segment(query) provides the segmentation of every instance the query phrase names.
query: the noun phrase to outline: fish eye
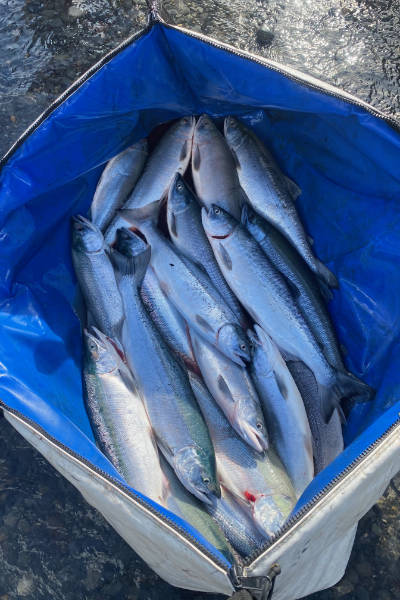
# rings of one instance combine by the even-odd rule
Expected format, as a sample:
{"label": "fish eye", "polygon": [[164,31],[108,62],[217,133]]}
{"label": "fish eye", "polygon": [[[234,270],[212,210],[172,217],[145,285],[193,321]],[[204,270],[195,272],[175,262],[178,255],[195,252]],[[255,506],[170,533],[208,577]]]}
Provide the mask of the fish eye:
{"label": "fish eye", "polygon": [[247,347],[245,343],[241,343],[243,344],[240,344],[240,349],[244,351],[248,350],[247,349]]}
{"label": "fish eye", "polygon": [[262,430],[263,428],[263,426],[261,422],[259,420],[258,422],[257,420],[256,427],[258,430]]}
{"label": "fish eye", "polygon": [[221,211],[219,207],[215,207],[214,210],[214,214],[218,214],[216,215],[220,214]]}
{"label": "fish eye", "polygon": [[202,479],[203,483],[207,485],[208,484],[210,483],[210,479],[207,477],[202,477]]}
{"label": "fish eye", "polygon": [[183,182],[179,182],[176,187],[177,191],[181,192],[182,190],[183,192],[184,187],[182,183]]}

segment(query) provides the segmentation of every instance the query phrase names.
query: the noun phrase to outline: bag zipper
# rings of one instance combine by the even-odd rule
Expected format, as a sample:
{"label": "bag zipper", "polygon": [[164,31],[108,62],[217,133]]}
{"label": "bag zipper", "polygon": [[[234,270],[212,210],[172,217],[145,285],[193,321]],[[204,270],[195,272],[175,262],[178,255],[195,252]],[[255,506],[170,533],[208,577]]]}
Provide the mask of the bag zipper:
{"label": "bag zipper", "polygon": [[187,29],[183,27],[169,24],[164,21],[159,16],[158,23],[164,27],[181,32],[188,36],[201,41],[209,45],[261,65],[283,75],[289,79],[295,82],[317,91],[344,101],[350,104],[363,108],[374,116],[383,120],[393,127],[396,131],[400,133],[400,122],[395,118],[381,111],[370,104],[347,92],[343,91],[331,84],[326,83],[310,75],[300,72],[293,68],[284,66],[274,61],[267,59],[246,51],[240,50],[228,44],[216,40],[204,34]]}
{"label": "bag zipper", "polygon": [[77,79],[59,96],[52,102],[44,112],[39,115],[17,139],[0,160],[0,174],[8,161],[16,151],[24,142],[50,115],[57,108],[69,97],[84,83],[114,57],[131,44],[149,32],[152,28],[156,21],[151,20],[149,16],[149,21],[146,27],[126,39],[119,45],[104,56]]}
{"label": "bag zipper", "polygon": [[395,422],[371,444],[355,459],[337,475],[319,492],[307,503],[291,517],[285,523],[277,535],[265,544],[262,549],[253,552],[250,556],[245,558],[243,562],[246,567],[250,566],[253,561],[257,559],[268,550],[313,508],[331,491],[345,478],[355,470],[379,445],[397,429],[400,429],[400,412]]}
{"label": "bag zipper", "polygon": [[266,543],[262,548],[255,551],[247,557],[243,559],[235,555],[235,564],[229,567],[218,557],[205,547],[185,529],[158,511],[149,503],[133,492],[125,485],[68,447],[49,434],[39,425],[19,411],[7,406],[5,402],[0,399],[0,407],[15,416],[47,440],[85,466],[91,471],[99,475],[124,493],[170,527],[176,531],[217,566],[225,571],[234,586],[238,589],[239,581],[241,589],[246,587],[246,581],[254,578],[245,576],[245,569],[254,561],[264,554],[287,533],[313,508],[346,477],[354,470],[394,431],[400,427],[400,412],[395,422],[342,471],[336,476],[311,500],[291,517],[284,525],[276,536]]}
{"label": "bag zipper", "polygon": [[157,510],[154,506],[132,491],[129,487],[89,461],[73,450],[60,442],[34,421],[20,412],[8,406],[4,401],[0,400],[0,408],[12,414],[42,437],[70,456],[93,472],[99,475],[104,479],[148,511],[166,524],[178,533],[209,559],[217,566],[227,572],[229,569],[229,561],[224,562],[217,556],[204,546],[184,528]]}
{"label": "bag zipper", "polygon": [[286,76],[297,83],[362,108],[374,116],[386,122],[400,133],[400,123],[393,117],[382,112],[366,102],[349,93],[343,93],[340,89],[289,67],[284,67],[278,63],[248,52],[240,50],[234,47],[216,40],[203,34],[177,26],[172,25],[164,21],[158,11],[157,3],[154,3],[154,9],[149,10],[148,25],[125,40],[96,63],[59,96],[21,135],[0,160],[0,172],[14,153],[22,144],[43,122],[46,118],[84,83],[103,66],[119,53],[148,32],[155,26],[159,26],[182,32],[189,37],[200,40],[209,45],[254,62]]}

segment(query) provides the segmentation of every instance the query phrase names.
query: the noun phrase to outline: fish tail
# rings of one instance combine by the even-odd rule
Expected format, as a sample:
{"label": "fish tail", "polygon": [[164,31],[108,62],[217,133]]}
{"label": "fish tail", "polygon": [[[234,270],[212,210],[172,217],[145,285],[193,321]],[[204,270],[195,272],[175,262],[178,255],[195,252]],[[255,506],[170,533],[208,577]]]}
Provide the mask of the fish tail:
{"label": "fish tail", "polygon": [[356,398],[358,402],[366,402],[372,399],[375,391],[369,386],[350,373],[342,371],[336,371],[336,376],[334,385],[326,387],[318,383],[321,410],[325,423],[329,423],[336,409],[343,423],[347,422],[340,404],[343,399]]}
{"label": "fish tail", "polygon": [[337,279],[335,275],[320,261],[316,258],[316,273],[318,277],[326,283],[329,287],[334,288],[338,288],[339,284]]}
{"label": "fish tail", "polygon": [[114,267],[117,282],[125,276],[133,276],[137,286],[140,287],[145,275],[151,256],[151,247],[147,244],[134,256],[126,254],[114,248],[110,249],[111,260]]}
{"label": "fish tail", "polygon": [[132,225],[139,228],[144,223],[149,221],[153,223],[157,223],[160,208],[161,200],[163,199],[159,199],[148,204],[144,206],[133,208],[123,208],[118,211],[119,216]]}
{"label": "fish tail", "polygon": [[340,390],[336,383],[331,386],[325,386],[319,383],[318,384],[318,393],[320,405],[320,409],[322,417],[325,423],[328,424],[331,420],[331,419],[337,409],[343,421],[342,410],[340,406],[341,395],[340,394]]}
{"label": "fish tail", "polygon": [[371,400],[375,394],[375,390],[352,374],[344,371],[338,371],[338,384],[343,397],[348,398],[357,399],[357,402],[367,402]]}

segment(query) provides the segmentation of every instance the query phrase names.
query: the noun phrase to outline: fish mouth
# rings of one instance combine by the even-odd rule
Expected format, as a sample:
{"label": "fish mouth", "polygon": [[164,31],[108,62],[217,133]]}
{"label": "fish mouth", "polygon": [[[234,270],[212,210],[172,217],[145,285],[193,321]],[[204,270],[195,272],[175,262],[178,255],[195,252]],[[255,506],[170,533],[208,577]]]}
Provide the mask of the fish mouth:
{"label": "fish mouth", "polygon": [[206,114],[202,114],[198,119],[196,125],[196,130],[205,129],[211,125],[213,124],[211,118]]}
{"label": "fish mouth", "polygon": [[235,351],[235,354],[236,358],[242,362],[244,367],[249,362],[251,358],[250,349],[248,350],[243,350]]}
{"label": "fish mouth", "polygon": [[224,121],[224,135],[227,142],[230,147],[236,150],[243,144],[244,138],[240,129],[240,122],[232,116],[227,116]]}
{"label": "fish mouth", "polygon": [[235,119],[230,115],[226,117],[224,121],[224,134],[226,137],[229,126],[230,127],[234,127],[235,125]]}
{"label": "fish mouth", "polygon": [[206,504],[210,506],[213,506],[215,502],[216,501],[213,502],[212,498],[210,498],[208,494],[197,489],[194,489],[192,492],[196,497]]}
{"label": "fish mouth", "polygon": [[82,231],[86,229],[90,229],[95,232],[99,231],[98,230],[96,226],[90,221],[86,218],[81,215],[76,215],[72,217],[72,222],[75,229],[79,231]]}
{"label": "fish mouth", "polygon": [[225,239],[229,237],[235,230],[235,226],[230,227],[226,223],[223,225],[225,230],[224,232],[220,231],[220,232],[215,231],[213,232],[209,230],[208,225],[213,223],[218,222],[218,216],[223,216],[224,212],[222,208],[216,204],[212,204],[208,209],[203,206],[201,210],[202,223],[207,235],[214,239]]}
{"label": "fish mouth", "polygon": [[268,441],[264,437],[260,435],[260,433],[248,424],[244,422],[240,428],[242,435],[248,444],[256,451],[261,454],[268,450]]}
{"label": "fish mouth", "polygon": [[247,366],[247,362],[245,362],[245,359],[239,354],[235,352],[236,353],[233,353],[232,359],[235,363],[243,368],[244,368]]}

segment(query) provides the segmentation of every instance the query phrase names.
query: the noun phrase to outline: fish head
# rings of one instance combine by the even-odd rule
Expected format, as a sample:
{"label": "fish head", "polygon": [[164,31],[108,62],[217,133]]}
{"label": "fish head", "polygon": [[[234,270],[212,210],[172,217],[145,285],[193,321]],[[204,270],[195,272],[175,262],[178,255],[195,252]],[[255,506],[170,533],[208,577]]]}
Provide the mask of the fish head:
{"label": "fish head", "polygon": [[277,353],[279,352],[272,339],[259,325],[255,324],[254,327],[255,332],[251,331],[247,332],[251,345],[251,353],[252,365],[257,372],[264,377],[274,376],[274,369],[276,362]]}
{"label": "fish head", "polygon": [[251,362],[252,364],[257,354],[257,351],[261,345],[256,332],[251,329],[247,329],[247,336],[249,341],[250,355]]}
{"label": "fish head", "polygon": [[282,493],[273,493],[258,496],[252,506],[252,510],[254,521],[261,532],[265,533],[272,538],[277,534],[289,516],[294,506],[294,502],[292,498]]}
{"label": "fish head", "polygon": [[248,340],[246,335],[239,325],[228,323],[221,327],[218,333],[217,345],[225,355],[229,357],[237,364],[243,367],[250,361],[250,349]]}
{"label": "fish head", "polygon": [[261,242],[265,238],[266,234],[263,228],[263,219],[247,204],[245,204],[242,209],[241,218],[241,222],[243,226],[247,229],[257,242]]}
{"label": "fish head", "polygon": [[265,452],[268,448],[268,436],[267,429],[261,407],[257,398],[252,398],[249,396],[238,398],[235,404],[234,415],[233,417],[236,428],[240,433],[242,438],[255,450],[260,453]]}
{"label": "fish head", "polygon": [[206,114],[202,114],[198,119],[195,127],[195,131],[194,136],[195,142],[200,143],[203,141],[209,141],[211,135],[220,134],[212,119]]}
{"label": "fish head", "polygon": [[173,215],[181,214],[186,211],[193,202],[193,197],[192,193],[179,172],[177,172],[174,177],[171,183],[168,194],[167,208],[168,220]]}
{"label": "fish head", "polygon": [[96,372],[100,374],[111,373],[118,367],[118,360],[112,345],[103,334],[99,335],[99,332],[95,329],[93,327],[91,331],[84,329],[84,337],[86,349],[91,361],[95,366]]}
{"label": "fish head", "polygon": [[237,150],[241,145],[245,139],[246,135],[246,131],[241,123],[237,119],[232,116],[227,116],[224,121],[224,132],[225,138],[231,150]]}
{"label": "fish head", "polygon": [[180,148],[179,163],[179,171],[184,172],[190,159],[192,148],[192,140],[196,122],[195,117],[191,115],[187,115],[180,119],[172,126],[170,136],[171,142],[175,143],[176,142]]}
{"label": "fish head", "polygon": [[202,501],[209,505],[213,504],[215,497],[219,498],[221,494],[220,488],[215,471],[215,462],[209,460],[204,450],[196,446],[188,446],[181,449],[174,457],[174,468],[177,475],[181,482],[191,493]]}
{"label": "fish head", "polygon": [[202,209],[202,220],[203,226],[206,232],[207,236],[219,240],[224,240],[232,234],[238,224],[238,222],[230,214],[220,207],[214,204],[207,210],[204,206]]}
{"label": "fish head", "polygon": [[183,131],[188,134],[192,133],[196,124],[196,118],[192,115],[185,115],[185,116],[178,120],[176,124],[177,131],[178,130],[179,130]]}
{"label": "fish head", "polygon": [[121,228],[117,230],[116,236],[115,249],[120,253],[131,258],[135,257],[140,254],[144,252],[147,248],[148,244],[144,241],[142,237],[136,233],[126,228]]}
{"label": "fish head", "polygon": [[99,228],[86,218],[80,215],[72,216],[72,245],[75,250],[87,253],[94,253],[98,252],[104,248],[104,238]]}

